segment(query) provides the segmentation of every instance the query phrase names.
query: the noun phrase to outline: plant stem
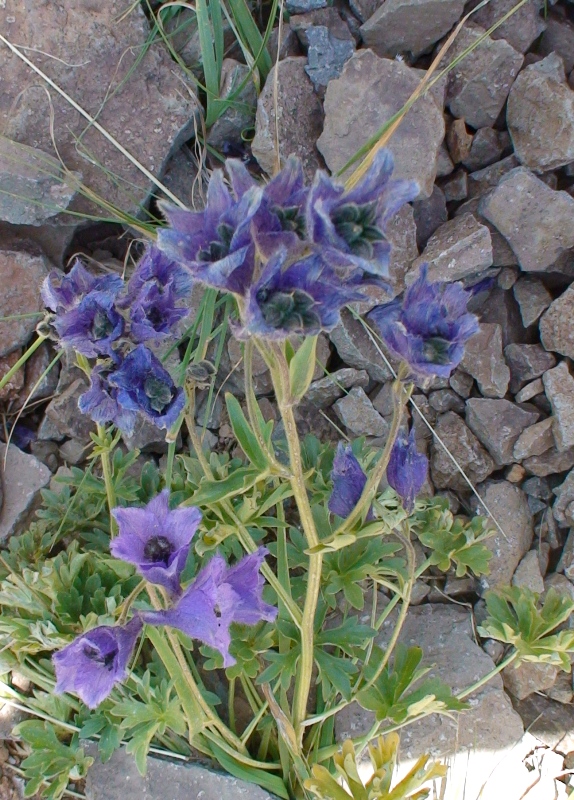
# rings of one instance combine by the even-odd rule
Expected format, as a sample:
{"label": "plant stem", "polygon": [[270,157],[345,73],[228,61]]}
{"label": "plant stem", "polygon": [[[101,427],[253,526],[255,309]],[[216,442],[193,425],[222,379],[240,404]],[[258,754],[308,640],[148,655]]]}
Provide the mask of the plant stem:
{"label": "plant stem", "polygon": [[16,362],[0,380],[0,391],[7,384],[13,376],[27,361],[48,337],[39,334],[38,337],[34,343],[30,346]]}
{"label": "plant stem", "polygon": [[518,656],[518,651],[514,650],[492,670],[474,683],[456,695],[457,699],[461,700],[463,699],[477,690],[487,683],[515,660]]}
{"label": "plant stem", "polygon": [[[110,530],[112,538],[116,535],[118,529],[116,521],[112,514],[112,510],[117,504],[113,479],[109,450],[102,449],[100,455],[108,505],[110,517]],[[105,429],[101,424],[97,424],[97,435],[101,440],[105,440],[106,436]]]}

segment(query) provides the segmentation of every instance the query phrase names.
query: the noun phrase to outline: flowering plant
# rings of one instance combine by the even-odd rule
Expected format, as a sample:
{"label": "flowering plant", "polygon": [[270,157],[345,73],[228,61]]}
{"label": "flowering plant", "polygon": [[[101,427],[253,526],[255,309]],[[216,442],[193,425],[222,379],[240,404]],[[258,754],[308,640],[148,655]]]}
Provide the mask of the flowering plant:
{"label": "flowering plant", "polygon": [[[142,772],[152,742],[185,756],[197,749],[235,775],[252,780],[281,798],[338,798],[348,796],[332,776],[335,767],[359,798],[367,795],[354,763],[369,744],[375,773],[367,791],[373,800],[391,797],[385,771],[396,759],[395,729],[422,715],[461,711],[472,686],[457,695],[418,667],[422,653],[398,642],[415,582],[430,567],[479,574],[488,570],[486,521],[454,519],[443,500],[417,501],[429,468],[404,413],[416,380],[449,375],[478,327],[463,286],[429,283],[425,268],[403,297],[371,310],[370,317],[388,349],[401,361],[392,387],[395,408],[384,448],[370,451],[361,441],[333,448],[299,436],[296,414],[313,378],[317,335],[334,327],[345,304],[362,299],[366,284],[386,285],[390,248],[384,229],[391,216],[418,193],[414,183],[392,179],[392,155],[380,150],[362,180],[350,191],[320,171],[309,187],[295,157],[264,187],[255,181],[241,162],[231,160],[211,177],[205,210],[195,212],[164,206],[168,224],[145,251],[128,283],[116,276],[93,278],[78,261],[68,275],[49,274],[42,292],[59,346],[73,350],[90,383],[78,406],[97,423],[93,456],[101,462],[102,478],[76,470],[63,497],[46,496],[60,510],[58,529],[36,528],[22,541],[16,562],[31,565],[39,548],[46,557],[33,582],[35,594],[51,604],[49,612],[35,619],[22,591],[9,605],[19,612],[3,622],[6,649],[21,667],[38,654],[53,654],[33,675],[41,706],[42,691],[79,734],[70,747],[95,734],[104,758],[125,739]],[[201,304],[207,327],[181,327],[189,313],[191,289],[199,284],[224,293],[223,316],[242,346],[245,404],[227,394],[227,414],[241,458],[205,450],[196,423],[197,389],[213,386],[219,376],[207,358],[216,309],[214,292],[206,290]],[[124,456],[118,448],[121,435],[131,436],[139,417],[166,432],[167,452],[162,471],[148,462],[137,483],[127,475],[138,454]],[[338,748],[335,715],[354,702],[375,715],[371,730]],[[264,420],[252,382],[254,353],[268,369],[282,426]],[[546,652],[548,624],[515,649],[495,672],[522,653]],[[424,762],[407,783],[409,792],[443,771]],[[69,778],[87,763],[76,755],[61,768]],[[382,646],[381,629],[386,619],[395,619],[389,645]],[[176,455],[178,434],[188,435],[192,451]],[[20,734],[42,740],[36,723],[25,723]],[[413,547],[415,537],[426,547],[424,563],[417,563]],[[370,625],[358,620],[368,595]],[[512,626],[509,610],[503,627],[507,642]],[[12,597],[7,575],[1,597]],[[79,497],[81,516],[70,510]],[[484,625],[497,636],[493,620]]]}

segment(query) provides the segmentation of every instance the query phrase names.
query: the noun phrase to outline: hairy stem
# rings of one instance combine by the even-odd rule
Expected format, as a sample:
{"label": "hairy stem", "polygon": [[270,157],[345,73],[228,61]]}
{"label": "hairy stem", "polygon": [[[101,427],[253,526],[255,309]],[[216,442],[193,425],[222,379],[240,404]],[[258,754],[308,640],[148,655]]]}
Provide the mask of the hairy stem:
{"label": "hairy stem", "polygon": [[[112,513],[112,509],[116,507],[117,503],[113,479],[110,457],[110,453],[109,449],[102,449],[100,453],[100,457],[110,517],[110,530],[112,538],[117,534],[118,529],[117,523]],[[106,435],[104,427],[98,423],[97,426],[97,434],[99,439],[104,440]]]}

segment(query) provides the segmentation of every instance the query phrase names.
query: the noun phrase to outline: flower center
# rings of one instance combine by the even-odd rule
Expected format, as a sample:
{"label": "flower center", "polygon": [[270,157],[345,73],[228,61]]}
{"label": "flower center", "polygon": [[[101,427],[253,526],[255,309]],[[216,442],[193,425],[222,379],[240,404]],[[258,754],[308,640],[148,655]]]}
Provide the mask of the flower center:
{"label": "flower center", "polygon": [[94,316],[91,329],[94,340],[99,340],[107,337],[113,332],[114,326],[105,311],[97,309]]}
{"label": "flower center", "polygon": [[300,208],[296,206],[287,207],[273,206],[271,210],[276,214],[280,222],[282,230],[296,233],[300,239],[304,239],[306,231],[304,217],[300,212]]}
{"label": "flower center", "polygon": [[369,203],[360,206],[356,204],[349,204],[341,206],[333,213],[332,219],[336,232],[348,245],[352,253],[369,258],[373,256],[373,243],[384,238],[383,234],[376,224],[377,218],[377,203]]}
{"label": "flower center", "polygon": [[158,412],[162,412],[172,399],[172,394],[171,387],[166,383],[153,375],[149,375],[145,380],[144,385],[144,391],[150,402],[152,409]]}
{"label": "flower center", "polygon": [[232,239],[234,231],[232,226],[226,223],[220,223],[217,229],[217,233],[220,239],[211,241],[207,247],[199,251],[198,256],[198,261],[211,262],[218,261],[226,257],[229,253]]}
{"label": "flower center", "polygon": [[163,322],[163,316],[160,309],[157,307],[151,307],[146,316],[148,320],[151,324],[154,329],[158,329]]}
{"label": "flower center", "polygon": [[423,349],[424,357],[427,362],[442,365],[447,365],[450,361],[450,351],[451,343],[442,337],[431,337],[424,342]]}
{"label": "flower center", "polygon": [[100,649],[86,642],[83,644],[83,653],[89,660],[101,664],[109,671],[112,671],[114,660],[119,651],[116,648],[104,654]]}
{"label": "flower center", "polygon": [[295,289],[289,293],[280,291],[270,292],[266,289],[261,289],[257,294],[257,300],[266,323],[273,328],[293,331],[314,328],[320,325],[320,318],[314,310],[315,300],[303,290]]}
{"label": "flower center", "polygon": [[169,558],[175,549],[173,545],[165,536],[152,536],[147,542],[143,550],[144,557],[148,562],[155,563],[162,563],[166,566],[168,566]]}

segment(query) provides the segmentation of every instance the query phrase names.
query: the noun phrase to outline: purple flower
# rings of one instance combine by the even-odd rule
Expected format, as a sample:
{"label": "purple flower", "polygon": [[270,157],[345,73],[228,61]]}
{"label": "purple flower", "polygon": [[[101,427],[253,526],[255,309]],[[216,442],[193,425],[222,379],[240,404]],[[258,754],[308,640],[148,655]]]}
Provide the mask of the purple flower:
{"label": "purple flower", "polygon": [[393,158],[389,150],[380,150],[376,155],[370,168],[359,184],[347,194],[343,185],[335,182],[323,172],[318,172],[308,198],[306,214],[306,230],[308,239],[329,251],[339,251],[349,264],[380,277],[388,276],[390,245],[385,236],[385,225],[403,204],[415,198],[419,191],[417,184],[411,181],[390,179],[393,169]]}
{"label": "purple flower", "polygon": [[115,304],[116,290],[92,290],[75,306],[69,310],[57,315],[53,323],[63,345],[72,348],[88,357],[95,357],[99,355],[106,355],[115,356],[112,345],[122,335],[124,328],[124,318],[116,311]]}
{"label": "purple flower", "polygon": [[189,636],[217,649],[222,654],[225,668],[236,662],[229,652],[231,637],[229,629],[232,622],[254,625],[261,620],[273,621],[278,613],[276,608],[263,602],[262,595],[264,580],[259,571],[267,551],[260,547],[256,552],[246,556],[230,569],[223,558],[217,554],[198,574],[194,581],[184,593],[175,607],[164,611],[143,613],[142,617],[146,623],[168,625],[179,629]]}
{"label": "purple flower", "polygon": [[293,334],[316,335],[322,330],[331,330],[339,321],[341,308],[351,301],[363,299],[363,295],[357,291],[355,285],[342,281],[317,253],[286,266],[287,253],[283,248],[268,261],[259,279],[250,290],[242,321],[243,329],[240,335],[256,335],[268,338],[283,339]]}
{"label": "purple flower", "polygon": [[[360,498],[367,481],[367,477],[352,450],[351,446],[339,442],[333,464],[333,469],[331,473],[331,478],[333,482],[333,490],[328,503],[328,507],[330,512],[344,518],[352,512]],[[371,508],[367,515],[366,520],[373,520],[373,513]]]}
{"label": "purple flower", "polygon": [[428,469],[428,460],[425,455],[417,451],[413,427],[408,437],[400,432],[393,446],[387,468],[387,481],[402,499],[405,510],[410,513],[414,507],[415,498],[425,482]]}
{"label": "purple flower", "polygon": [[70,644],[52,656],[57,679],[55,693],[75,692],[90,709],[96,708],[110,693],[116,683],[126,678],[129,661],[142,626],[142,621],[135,616],[125,627],[115,626],[103,626],[95,628],[79,636]]}
{"label": "purple flower", "polygon": [[191,274],[187,269],[166,257],[159,248],[154,245],[150,245],[146,249],[128,283],[125,305],[129,305],[136,300],[143,289],[151,284],[163,289],[170,287],[175,299],[185,299],[192,289],[193,282]]}
{"label": "purple flower", "polygon": [[446,378],[462,359],[466,341],[478,331],[478,319],[472,314],[467,312],[467,304],[471,294],[465,290],[460,283],[449,284],[427,281],[428,265],[422,265],[419,278],[405,291],[402,302],[397,300],[373,309],[368,316],[378,327],[387,346],[398,357],[404,359],[415,373],[424,376],[438,375]]}
{"label": "purple flower", "polygon": [[[243,295],[252,278],[255,250],[251,235],[251,222],[261,202],[261,189],[255,186],[247,188],[241,184],[242,195],[234,197],[225,185],[222,170],[214,170],[208,187],[206,208],[199,213],[161,204],[171,227],[159,230],[157,245],[167,256],[188,268],[192,277],[210,286]],[[237,187],[241,179],[239,175],[235,181]]]}
{"label": "purple flower", "polygon": [[119,526],[119,535],[110,543],[110,551],[115,557],[136,565],[141,575],[151,583],[163,585],[175,596],[180,593],[180,577],[186,563],[191,541],[201,520],[201,512],[196,507],[184,507],[169,511],[169,490],[165,489],[148,503],[145,508],[116,508],[111,511]]}
{"label": "purple flower", "polygon": [[158,340],[168,337],[176,324],[190,312],[188,308],[176,306],[177,296],[174,285],[170,284],[163,288],[151,282],[144,285],[130,306],[130,318],[131,322],[130,331],[132,338],[137,342],[143,342],[149,340]]}
{"label": "purple flower", "polygon": [[125,434],[129,436],[133,434],[137,413],[133,410],[127,409],[120,405],[117,398],[118,392],[117,388],[109,384],[108,379],[110,371],[102,366],[93,367],[90,377],[90,389],[79,397],[78,406],[81,412],[88,415],[96,422],[101,424],[112,423]]}
{"label": "purple flower", "polygon": [[80,261],[76,260],[73,267],[67,275],[62,275],[59,271],[53,270],[44,280],[41,291],[42,298],[46,307],[59,314],[72,309],[89,293],[93,291],[110,292],[114,297],[123,287],[123,279],[116,275],[108,275],[98,278],[90,274],[83,266]]}
{"label": "purple flower", "polygon": [[183,389],[176,387],[171,377],[153,353],[141,343],[126,356],[120,367],[109,375],[108,380],[110,385],[118,388],[117,401],[124,409],[143,412],[158,428],[169,428],[174,424],[185,405],[185,395]]}

